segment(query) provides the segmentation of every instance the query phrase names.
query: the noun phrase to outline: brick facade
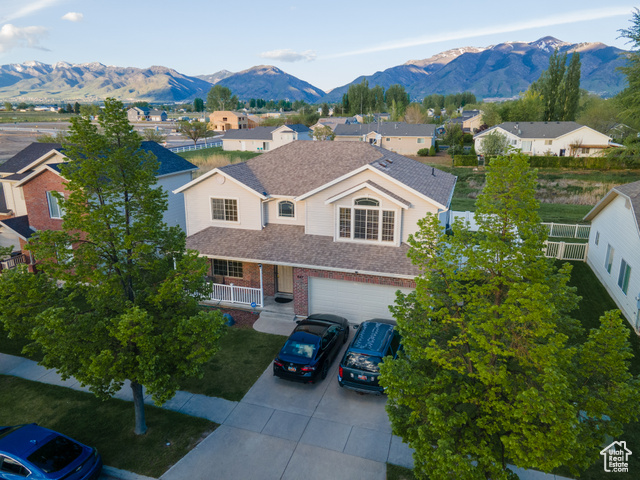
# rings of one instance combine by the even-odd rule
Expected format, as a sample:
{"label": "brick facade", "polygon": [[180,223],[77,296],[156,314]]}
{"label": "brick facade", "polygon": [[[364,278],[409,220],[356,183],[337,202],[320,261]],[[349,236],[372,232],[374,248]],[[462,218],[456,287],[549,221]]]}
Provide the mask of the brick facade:
{"label": "brick facade", "polygon": [[66,183],[62,177],[48,170],[45,170],[41,173],[22,186],[29,219],[29,225],[38,230],[61,230],[62,226],[62,219],[54,219],[50,218],[48,202],[46,192],[49,191],[66,192],[65,183]]}

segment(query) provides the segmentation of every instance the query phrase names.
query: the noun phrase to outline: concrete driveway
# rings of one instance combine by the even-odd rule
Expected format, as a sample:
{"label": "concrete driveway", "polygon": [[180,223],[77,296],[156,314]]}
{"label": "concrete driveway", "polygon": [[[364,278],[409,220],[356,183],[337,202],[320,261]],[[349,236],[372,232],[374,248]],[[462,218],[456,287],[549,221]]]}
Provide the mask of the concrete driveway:
{"label": "concrete driveway", "polygon": [[390,424],[384,408],[387,398],[382,396],[362,395],[340,388],[337,381],[337,370],[341,354],[336,359],[326,379],[314,385],[302,385],[274,377],[270,365],[247,394],[228,415],[220,427],[162,476],[163,480],[232,479],[373,479],[385,480],[386,476],[386,462],[412,467],[411,451],[398,437],[392,436]]}

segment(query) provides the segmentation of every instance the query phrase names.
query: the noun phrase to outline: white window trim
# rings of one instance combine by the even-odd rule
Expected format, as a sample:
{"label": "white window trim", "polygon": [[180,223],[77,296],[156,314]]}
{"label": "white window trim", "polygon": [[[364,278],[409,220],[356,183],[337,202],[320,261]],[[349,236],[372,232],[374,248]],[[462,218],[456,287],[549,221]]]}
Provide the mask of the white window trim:
{"label": "white window trim", "polygon": [[[223,224],[241,224],[240,209],[240,205],[239,198],[235,197],[222,197],[210,196],[209,199],[209,203],[210,211],[209,218],[210,222],[218,224],[218,223]],[[212,201],[213,199],[232,200],[236,200],[237,214],[237,221],[225,220],[218,220],[213,218],[213,208]]]}
{"label": "white window trim", "polygon": [[[395,208],[386,208],[382,206],[382,200],[373,196],[368,195],[364,196],[358,196],[352,199],[351,204],[336,204],[334,211],[334,241],[364,244],[373,244],[391,246],[400,246],[400,221],[401,209]],[[379,217],[378,240],[354,239],[355,225],[355,209],[374,210],[379,211]],[[387,211],[394,212],[394,241],[382,241],[382,235],[383,211]],[[351,210],[350,238],[340,237],[340,208],[347,208]],[[378,206],[371,206],[355,205],[355,199],[367,198],[378,201],[381,204]]]}
{"label": "white window trim", "polygon": [[[54,191],[47,191],[46,193],[48,205],[49,214],[51,219],[62,219],[64,215],[64,212],[61,206],[58,202],[58,200],[53,194]],[[52,205],[53,202],[55,202],[55,206],[59,213],[59,216],[54,216]],[[60,192],[55,191],[59,194]]]}
{"label": "white window trim", "polygon": [[[297,220],[297,210],[298,210],[296,202],[291,199],[281,199],[276,202],[276,215],[278,219],[285,220],[293,221]],[[292,216],[281,216],[280,213],[280,204],[283,202],[289,202],[293,204],[293,209],[294,215]]]}

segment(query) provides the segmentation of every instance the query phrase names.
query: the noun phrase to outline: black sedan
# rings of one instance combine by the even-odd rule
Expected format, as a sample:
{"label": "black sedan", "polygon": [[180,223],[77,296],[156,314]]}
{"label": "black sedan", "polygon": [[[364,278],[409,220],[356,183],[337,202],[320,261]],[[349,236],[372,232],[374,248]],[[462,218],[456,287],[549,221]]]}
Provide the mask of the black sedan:
{"label": "black sedan", "polygon": [[304,320],[300,321],[275,359],[273,366],[274,375],[289,380],[305,382],[315,382],[318,376],[325,378],[333,360],[349,337],[349,327],[348,322],[345,318],[330,314],[312,314]]}

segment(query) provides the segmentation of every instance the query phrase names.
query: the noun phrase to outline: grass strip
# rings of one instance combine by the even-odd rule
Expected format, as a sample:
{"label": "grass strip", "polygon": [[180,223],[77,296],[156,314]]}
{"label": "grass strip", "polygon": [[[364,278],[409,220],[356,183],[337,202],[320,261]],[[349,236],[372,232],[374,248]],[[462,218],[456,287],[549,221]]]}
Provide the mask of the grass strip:
{"label": "grass strip", "polygon": [[0,375],[0,425],[11,425],[36,422],[40,425],[63,433],[85,444],[96,447],[103,457],[104,464],[155,478],[159,477],[217,427],[215,423],[201,418],[193,417],[147,405],[145,409],[148,428],[146,435],[138,436],[133,433],[134,423],[133,403],[115,399],[101,401],[92,394],[73,390],[63,387],[33,382],[15,377]]}

